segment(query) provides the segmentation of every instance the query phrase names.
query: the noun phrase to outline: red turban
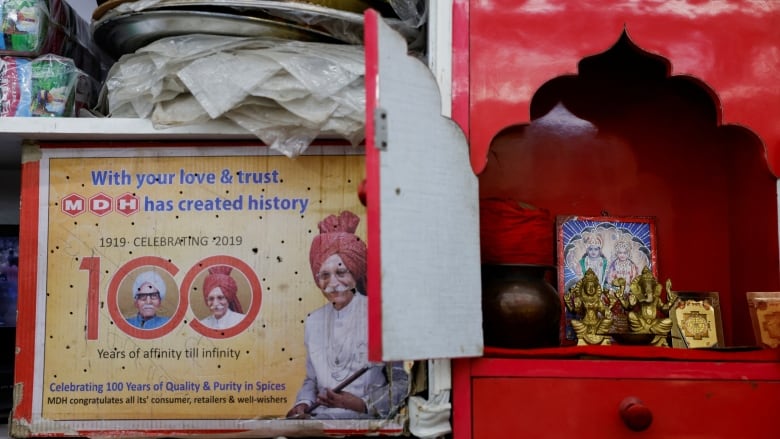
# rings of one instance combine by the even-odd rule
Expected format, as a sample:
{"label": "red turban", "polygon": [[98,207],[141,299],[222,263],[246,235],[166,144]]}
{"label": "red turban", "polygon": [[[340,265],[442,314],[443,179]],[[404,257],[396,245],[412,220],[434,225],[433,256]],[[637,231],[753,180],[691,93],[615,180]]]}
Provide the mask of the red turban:
{"label": "red turban", "polygon": [[310,264],[316,283],[318,274],[322,265],[326,259],[337,253],[358,283],[366,276],[366,244],[358,237],[354,233],[360,220],[358,216],[348,210],[337,215],[330,215],[319,223],[320,234],[313,239],[310,251]]}
{"label": "red turban", "polygon": [[205,278],[203,284],[203,291],[204,299],[208,297],[209,293],[215,288],[219,287],[224,295],[228,300],[229,308],[234,311],[239,313],[243,313],[242,308],[237,296],[238,287],[235,281],[230,275],[232,268],[228,266],[215,266],[208,269],[209,273]]}

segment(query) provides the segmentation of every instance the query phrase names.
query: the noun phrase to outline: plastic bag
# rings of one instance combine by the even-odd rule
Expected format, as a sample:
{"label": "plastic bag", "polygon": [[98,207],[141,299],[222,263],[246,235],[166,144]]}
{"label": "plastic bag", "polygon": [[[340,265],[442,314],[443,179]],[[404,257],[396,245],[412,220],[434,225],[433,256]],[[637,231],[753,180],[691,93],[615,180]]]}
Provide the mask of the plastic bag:
{"label": "plastic bag", "polygon": [[7,54],[14,53],[37,53],[41,48],[48,28],[49,18],[47,2],[43,0],[0,0],[1,22],[3,37],[0,43],[0,51]]}
{"label": "plastic bag", "polygon": [[76,116],[79,110],[94,105],[98,86],[96,81],[77,68],[71,59],[50,54],[31,59],[7,56],[0,57],[0,117],[67,117]]}
{"label": "plastic bag", "polygon": [[77,67],[98,81],[102,81],[111,63],[93,42],[89,22],[83,18],[64,0],[0,0],[0,27],[2,34],[0,41],[0,55],[34,58],[48,54],[60,56],[73,60]]}
{"label": "plastic bag", "polygon": [[292,157],[299,155],[318,137],[343,138],[356,145],[363,139],[365,104],[363,46],[303,42],[265,38],[249,38],[191,34],[161,39],[119,59],[109,72],[104,88],[105,100],[103,112],[112,116],[150,118],[155,126],[173,126],[219,119],[230,121],[252,133],[272,148]]}

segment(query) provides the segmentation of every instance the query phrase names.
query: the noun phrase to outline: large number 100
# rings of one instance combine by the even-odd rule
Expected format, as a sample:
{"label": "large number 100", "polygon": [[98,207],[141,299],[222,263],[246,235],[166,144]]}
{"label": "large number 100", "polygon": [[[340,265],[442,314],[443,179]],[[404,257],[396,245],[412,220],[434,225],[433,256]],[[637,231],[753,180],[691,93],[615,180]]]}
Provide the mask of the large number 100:
{"label": "large number 100", "polygon": [[[237,272],[245,277],[251,289],[251,303],[243,319],[235,326],[225,329],[216,329],[208,328],[196,319],[189,320],[189,326],[198,333],[209,338],[227,338],[237,335],[252,325],[259,313],[261,305],[262,291],[260,281],[252,268],[240,259],[224,255],[208,257],[199,261],[186,273],[177,291],[178,305],[174,313],[164,325],[154,329],[143,329],[130,325],[126,320],[118,305],[118,295],[121,284],[132,271],[144,267],[154,268],[167,273],[173,278],[179,271],[176,265],[163,258],[152,256],[140,257],[129,261],[120,267],[113,276],[109,284],[107,294],[107,304],[110,316],[114,323],[120,330],[133,337],[143,339],[155,339],[168,334],[185,321],[184,317],[189,306],[190,294],[196,276],[214,265],[226,265],[233,268],[233,273]],[[97,340],[99,335],[100,279],[100,269],[101,261],[99,257],[85,257],[81,262],[80,269],[88,272],[87,340]]]}

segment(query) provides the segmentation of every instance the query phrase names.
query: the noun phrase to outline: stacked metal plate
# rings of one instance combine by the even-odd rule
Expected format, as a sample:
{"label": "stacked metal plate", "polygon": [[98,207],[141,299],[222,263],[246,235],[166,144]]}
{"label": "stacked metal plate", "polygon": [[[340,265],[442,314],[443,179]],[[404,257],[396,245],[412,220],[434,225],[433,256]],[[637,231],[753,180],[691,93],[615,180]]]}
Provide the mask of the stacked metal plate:
{"label": "stacked metal plate", "polygon": [[378,10],[392,27],[404,36],[412,50],[424,45],[424,33],[420,24],[399,18],[394,4],[404,4],[404,9],[424,10],[425,0],[392,1],[388,0],[315,0],[303,1],[235,0],[107,0],[99,3],[92,16],[92,33],[95,43],[115,60],[161,38],[195,33],[247,37],[271,37],[283,39],[351,44],[362,44],[363,34],[363,12],[369,8]]}

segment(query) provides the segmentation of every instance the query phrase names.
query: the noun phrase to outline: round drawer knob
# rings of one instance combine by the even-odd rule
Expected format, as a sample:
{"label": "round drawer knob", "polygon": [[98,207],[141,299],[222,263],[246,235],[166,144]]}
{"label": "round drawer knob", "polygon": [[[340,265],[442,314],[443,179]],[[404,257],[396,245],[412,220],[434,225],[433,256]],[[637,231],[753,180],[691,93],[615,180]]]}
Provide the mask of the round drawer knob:
{"label": "round drawer knob", "polygon": [[619,413],[621,418],[627,427],[634,431],[644,431],[652,424],[652,411],[642,403],[642,401],[635,397],[626,397],[621,403],[619,407]]}

